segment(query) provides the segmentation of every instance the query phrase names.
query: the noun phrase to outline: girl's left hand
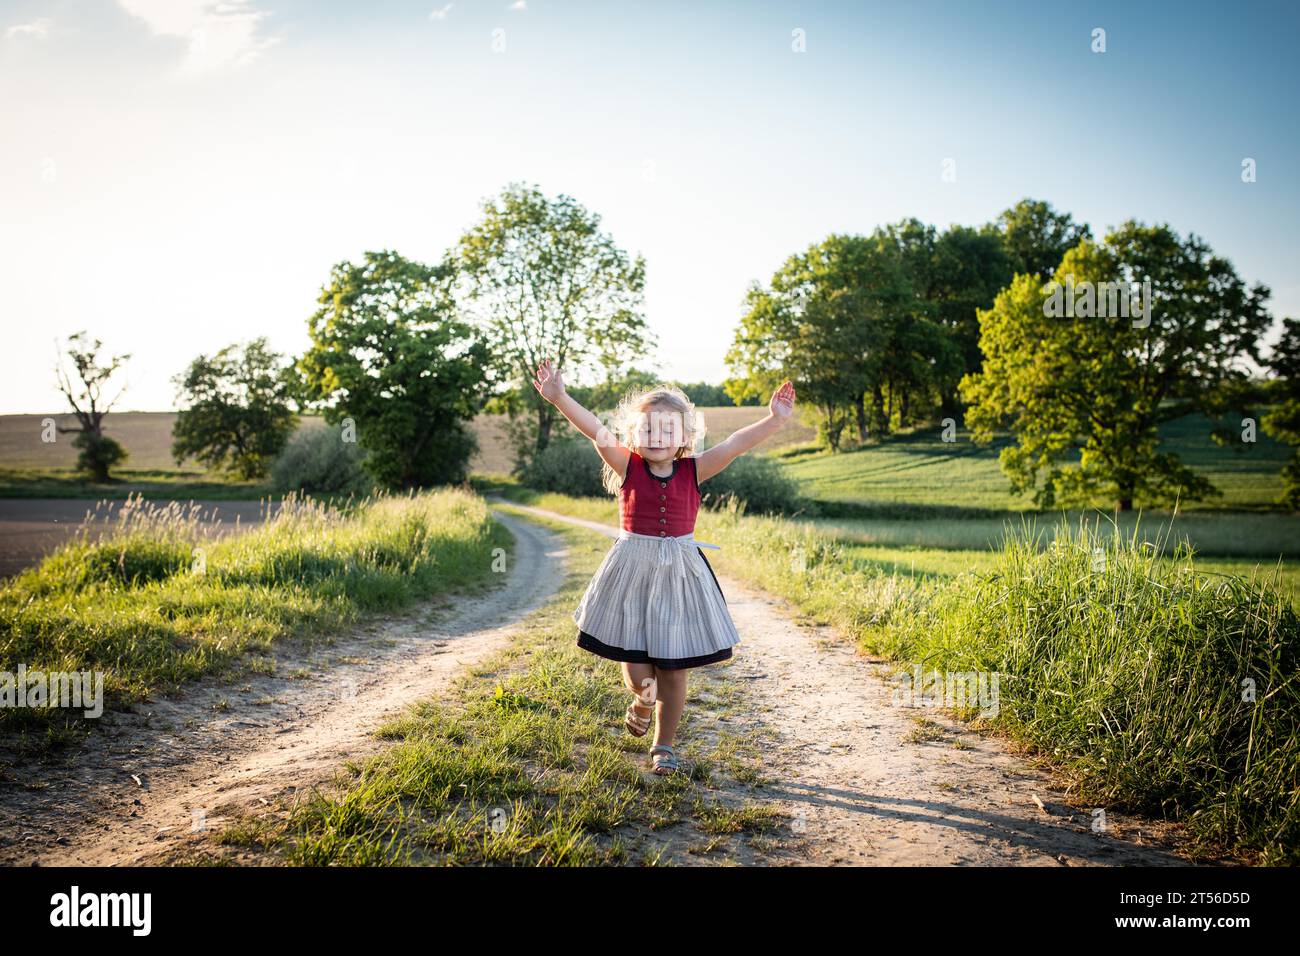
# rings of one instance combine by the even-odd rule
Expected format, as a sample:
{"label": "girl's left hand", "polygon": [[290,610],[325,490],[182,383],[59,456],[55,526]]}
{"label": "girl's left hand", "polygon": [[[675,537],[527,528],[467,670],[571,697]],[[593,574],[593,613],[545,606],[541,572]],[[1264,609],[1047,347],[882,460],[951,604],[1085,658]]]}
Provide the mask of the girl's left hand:
{"label": "girl's left hand", "polygon": [[782,420],[789,418],[792,413],[796,396],[794,387],[791,382],[787,380],[774,392],[769,404],[770,411],[773,416]]}

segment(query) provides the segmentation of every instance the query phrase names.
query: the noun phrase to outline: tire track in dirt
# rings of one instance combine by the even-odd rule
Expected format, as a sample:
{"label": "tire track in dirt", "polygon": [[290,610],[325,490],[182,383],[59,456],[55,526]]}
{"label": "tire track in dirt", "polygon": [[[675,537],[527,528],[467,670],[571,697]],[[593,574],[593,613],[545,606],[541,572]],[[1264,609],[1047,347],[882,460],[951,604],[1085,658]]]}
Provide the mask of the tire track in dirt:
{"label": "tire track in dirt", "polygon": [[[775,781],[753,790],[738,784],[722,784],[726,803],[752,801],[774,805],[794,821],[778,849],[751,862],[808,865],[847,865],[1184,866],[1193,863],[1179,852],[1186,843],[1177,826],[1105,810],[1104,826],[1094,831],[1094,807],[1072,805],[1061,778],[1016,752],[1005,738],[980,733],[938,708],[896,706],[891,678],[900,666],[859,654],[850,639],[828,627],[801,623],[799,613],[783,600],[745,585],[725,573],[713,562],[741,637],[731,662],[708,670],[741,684],[754,709],[731,723],[773,731],[777,742],[762,773]],[[511,504],[525,512],[616,536],[618,528],[541,509]]]}
{"label": "tire track in dirt", "polygon": [[56,761],[27,762],[9,770],[0,781],[0,865],[138,865],[168,854],[216,829],[251,805],[326,782],[344,761],[363,758],[384,746],[371,732],[414,701],[439,696],[450,680],[506,645],[523,617],[556,592],[563,578],[564,554],[559,537],[536,524],[493,514],[515,537],[516,547],[504,585],[487,593],[426,606],[422,612],[376,622],[315,648],[275,647],[275,675],[250,677],[233,686],[211,677],[188,686],[175,697],[148,701],[129,712],[103,715],[101,728]]}

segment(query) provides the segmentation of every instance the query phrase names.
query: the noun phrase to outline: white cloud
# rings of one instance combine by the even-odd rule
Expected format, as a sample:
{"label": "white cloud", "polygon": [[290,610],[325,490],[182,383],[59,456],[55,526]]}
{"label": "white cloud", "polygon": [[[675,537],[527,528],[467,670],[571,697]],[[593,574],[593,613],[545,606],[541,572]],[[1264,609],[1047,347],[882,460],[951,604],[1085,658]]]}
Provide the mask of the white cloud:
{"label": "white cloud", "polygon": [[527,10],[527,4],[526,0],[516,0],[508,9],[512,11],[516,11],[523,12]]}
{"label": "white cloud", "polygon": [[44,39],[53,25],[53,21],[48,18],[40,18],[29,23],[13,25],[7,28],[5,32],[5,38],[10,39],[21,36],[30,36],[40,39]]}
{"label": "white cloud", "polygon": [[448,16],[454,5],[453,3],[449,3],[439,9],[431,11],[429,15],[429,20],[445,20]]}
{"label": "white cloud", "polygon": [[189,40],[187,54],[181,68],[183,72],[196,73],[206,72],[224,66],[242,66],[251,62],[276,43],[279,39],[258,36],[258,27],[267,12],[250,9],[247,0],[118,0],[119,5],[130,14],[144,21],[155,35],[181,37]]}

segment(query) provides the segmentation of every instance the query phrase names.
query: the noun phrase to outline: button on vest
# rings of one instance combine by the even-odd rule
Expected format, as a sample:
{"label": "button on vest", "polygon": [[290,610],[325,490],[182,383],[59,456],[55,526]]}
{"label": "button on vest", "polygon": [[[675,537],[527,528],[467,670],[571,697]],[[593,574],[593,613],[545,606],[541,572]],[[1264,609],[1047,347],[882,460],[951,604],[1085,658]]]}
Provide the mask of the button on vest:
{"label": "button on vest", "polygon": [[696,473],[695,457],[685,457],[674,460],[672,476],[666,477],[652,474],[648,464],[639,454],[632,452],[629,457],[628,469],[620,492],[620,511],[621,527],[630,531],[662,537],[693,533],[700,502]]}

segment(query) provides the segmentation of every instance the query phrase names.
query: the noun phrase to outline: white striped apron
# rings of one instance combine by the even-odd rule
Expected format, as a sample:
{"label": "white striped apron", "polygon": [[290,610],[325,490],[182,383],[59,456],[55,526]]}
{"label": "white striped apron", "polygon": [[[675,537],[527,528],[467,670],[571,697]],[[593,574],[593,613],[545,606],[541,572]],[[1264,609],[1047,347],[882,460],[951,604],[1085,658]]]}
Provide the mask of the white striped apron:
{"label": "white striped apron", "polygon": [[573,616],[580,629],[614,647],[644,651],[654,659],[673,660],[705,656],[741,642],[717,583],[697,548],[720,550],[720,546],[696,540],[693,534],[660,537],[623,530],[596,572]]}

